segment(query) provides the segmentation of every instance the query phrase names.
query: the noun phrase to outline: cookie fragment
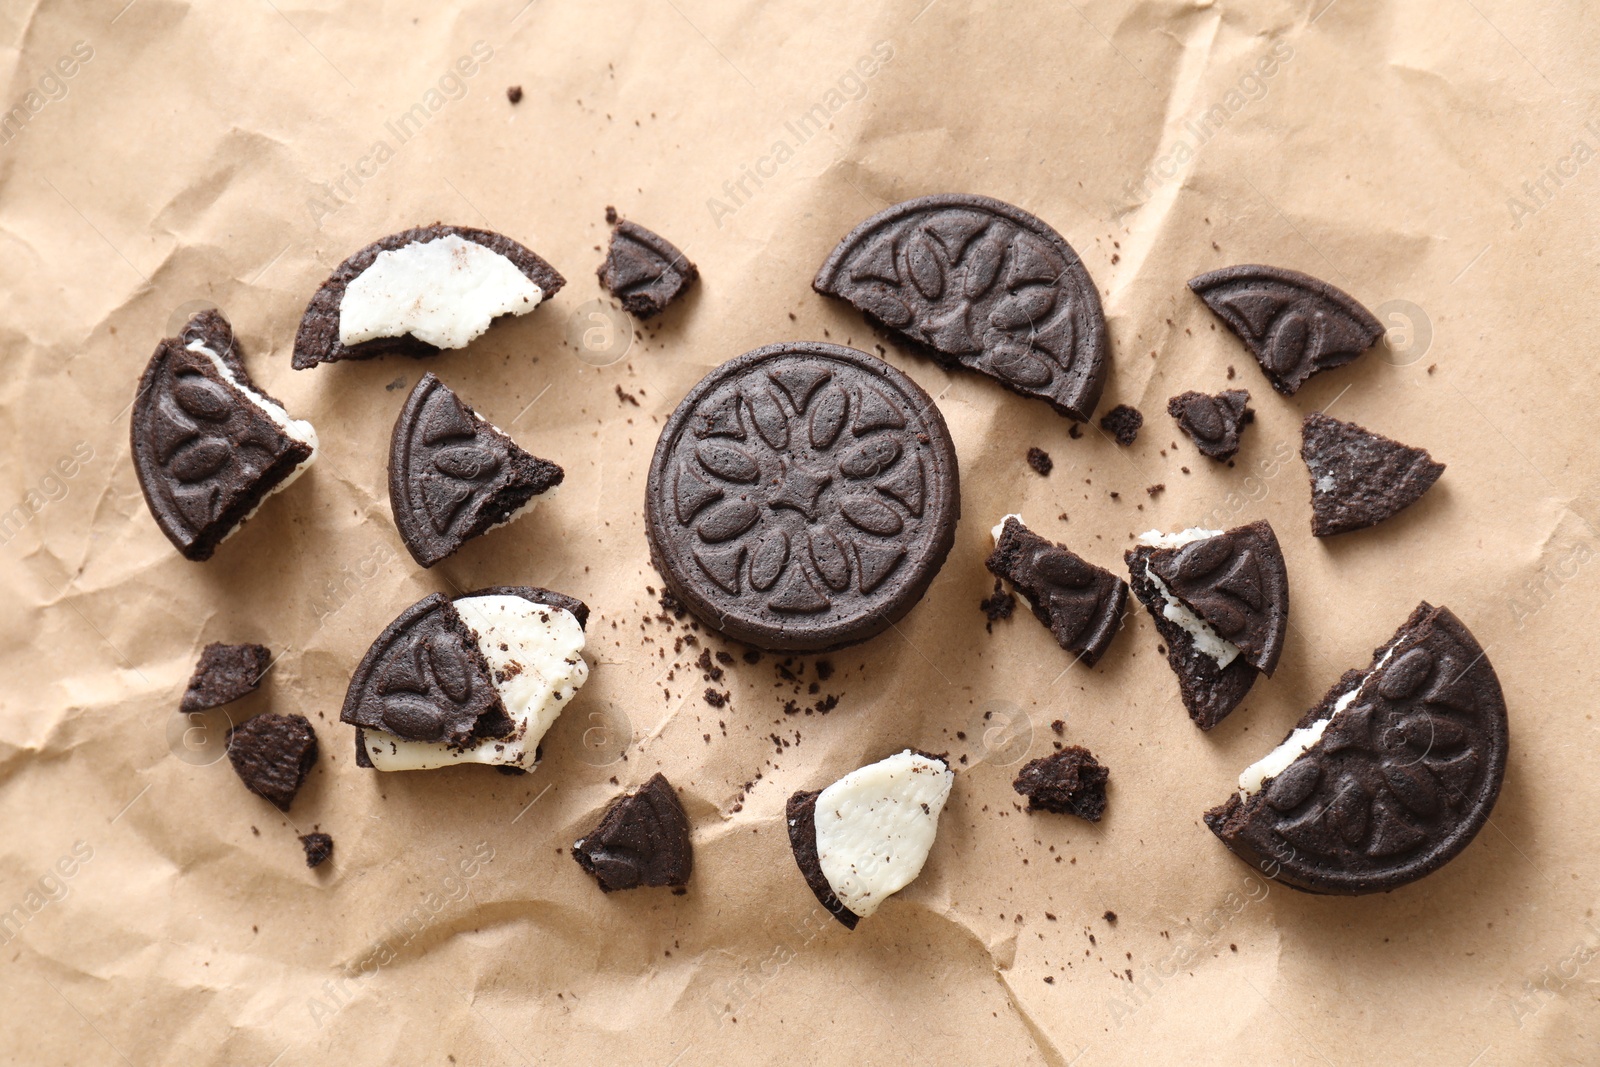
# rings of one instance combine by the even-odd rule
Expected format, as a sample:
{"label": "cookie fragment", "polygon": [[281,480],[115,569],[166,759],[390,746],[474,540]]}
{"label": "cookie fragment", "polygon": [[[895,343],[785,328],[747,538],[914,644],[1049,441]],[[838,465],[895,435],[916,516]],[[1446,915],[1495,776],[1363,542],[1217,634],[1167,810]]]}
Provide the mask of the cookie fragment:
{"label": "cookie fragment", "polygon": [[1007,515],[994,529],[995,549],[985,562],[990,572],[1012,584],[1025,598],[1037,619],[1047,627],[1063,649],[1077,654],[1087,666],[1093,666],[1102,656],[1119,628],[1128,593],[1128,585],[1115,575],[1078,557],[1063,545],[1053,543],[1027,529],[1018,515]]}
{"label": "cookie fragment", "polygon": [[795,793],[785,807],[795,859],[817,899],[846,926],[853,929],[858,919],[872,915],[888,897],[913,881],[922,870],[936,833],[938,819],[953,783],[953,774],[944,758],[908,749],[850,773],[818,793]]}
{"label": "cookie fragment", "polygon": [[259,391],[245,369],[240,348],[226,319],[214,309],[192,316],[179,336],[161,341],[144,371],[131,409],[130,438],[134,465],[143,496],[160,529],[187,559],[203,562],[271,496],[292,484],[314,462],[319,441],[311,423],[291,418],[279,402]]}
{"label": "cookie fragment", "polygon": [[206,645],[181,700],[180,711],[188,714],[230,703],[256,690],[271,660],[270,650],[259,644],[232,645],[215,642]]}
{"label": "cookie fragment", "polygon": [[298,370],[341,360],[370,358],[391,353],[419,357],[467,345],[500,316],[525,314],[561,290],[565,280],[548,263],[521,244],[492,231],[436,223],[386,236],[344,260],[311,299],[296,335],[292,364]]}
{"label": "cookie fragment", "polygon": [[1301,455],[1310,473],[1313,511],[1312,533],[1319,538],[1371,527],[1416,502],[1431,488],[1446,468],[1427,453],[1353,424],[1313,412],[1303,420]]}
{"label": "cookie fragment", "polygon": [[1347,364],[1377,343],[1384,331],[1377,319],[1352,297],[1326,282],[1295,271],[1261,265],[1240,265],[1211,272],[1191,279],[1187,285],[1244,342],[1278,392],[1291,397],[1312,375]]}
{"label": "cookie fragment", "polygon": [[1044,400],[1059,413],[1079,422],[1091,417],[1104,387],[1107,361],[1107,333],[1097,290],[1076,253],[1064,239],[1041,220],[1009,204],[984,196],[951,194],[916,198],[893,206],[865,220],[839,243],[817,274],[812,286],[818,293],[845,299],[869,318],[909,342],[914,350],[948,367],[961,367],[984,375],[1021,396]]}
{"label": "cookie fragment", "polygon": [[1497,798],[1509,752],[1508,724],[1503,694],[1493,668],[1475,638],[1448,609],[1423,602],[1374,657],[1368,669],[1348,671],[1278,747],[1240,774],[1237,792],[1204,816],[1207,826],[1237,855],[1280,883],[1311,893],[1361,894],[1395,889],[1436,870],[1464,849],[1488,819]]}
{"label": "cookie fragment", "polygon": [[1106,789],[1109,773],[1086,748],[1074,745],[1063,748],[1047,756],[1032,760],[1024,766],[1013,784],[1014,791],[1028,798],[1028,810],[1075,815],[1091,822],[1099,822],[1106,808]]}
{"label": "cookie fragment", "polygon": [[1119,445],[1127,447],[1134,443],[1144,420],[1141,412],[1129,405],[1117,405],[1105,414],[1100,421],[1101,428],[1112,436]]}
{"label": "cookie fragment", "polygon": [[329,859],[332,855],[334,844],[333,838],[328,833],[314,832],[299,837],[305,853],[307,868],[316,868]]}
{"label": "cookie fragment", "polygon": [[228,755],[233,768],[248,789],[286,812],[317,759],[318,747],[314,730],[305,716],[263,713],[231,729],[228,736]]}
{"label": "cookie fragment", "polygon": [[692,871],[692,848],[688,819],[671,784],[658,772],[635,792],[621,796],[609,806],[596,828],[575,843],[571,852],[577,863],[596,879],[604,893],[644,886],[686,887]]}
{"label": "cookie fragment", "polygon": [[631,221],[615,221],[615,212],[608,208],[608,221],[615,222],[606,258],[597,272],[601,285],[618,300],[630,314],[642,320],[655,316],[681,295],[698,277],[698,269],[679,249],[655,233]]}
{"label": "cookie fragment", "polygon": [[392,432],[388,476],[391,507],[397,528],[410,554],[422,567],[430,567],[458,551],[465,542],[526,514],[529,505],[564,481],[564,471],[558,464],[529,454],[502,431],[487,422],[430,372],[417,383],[396,421]]}
{"label": "cookie fragment", "polygon": [[1049,453],[1037,447],[1030,447],[1025,455],[1029,467],[1042,477],[1047,477],[1053,471],[1053,461]]}
{"label": "cookie fragment", "polygon": [[1167,411],[1177,422],[1180,428],[1195,444],[1202,454],[1219,461],[1229,460],[1238,453],[1243,428],[1254,420],[1254,412],[1248,405],[1250,396],[1247,390],[1227,390],[1215,395],[1188,391],[1168,399]]}

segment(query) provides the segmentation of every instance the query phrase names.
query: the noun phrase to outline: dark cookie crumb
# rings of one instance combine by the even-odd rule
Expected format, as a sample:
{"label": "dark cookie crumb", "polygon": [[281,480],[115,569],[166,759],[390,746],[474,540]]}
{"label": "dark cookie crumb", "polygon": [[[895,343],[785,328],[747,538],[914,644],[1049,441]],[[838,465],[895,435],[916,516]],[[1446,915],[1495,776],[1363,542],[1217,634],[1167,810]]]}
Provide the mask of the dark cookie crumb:
{"label": "dark cookie crumb", "polygon": [[506,91],[506,95],[509,102],[514,105],[519,104],[523,97],[523,91],[520,85],[509,87]]}
{"label": "dark cookie crumb", "polygon": [[1053,468],[1053,460],[1047,452],[1037,447],[1030,447],[1027,452],[1026,459],[1029,466],[1040,476],[1049,476]]}
{"label": "dark cookie crumb", "polygon": [[981,599],[979,603],[980,608],[987,617],[986,632],[992,633],[992,626],[995,621],[1011,618],[1016,604],[1014,595],[1005,588],[1003,582],[997,578],[994,584],[994,590],[991,596]]}
{"label": "dark cookie crumb", "polygon": [[1117,914],[1114,911],[1108,910],[1104,913],[1103,918],[1108,924],[1115,925],[1118,920]]}
{"label": "dark cookie crumb", "polygon": [[1099,822],[1106,805],[1106,789],[1109,773],[1088,750],[1080,746],[1069,746],[1048,756],[1033,760],[1026,764],[1013,784],[1014,791],[1028,797],[1028,810],[1073,814],[1092,822]]}
{"label": "dark cookie crumb", "polygon": [[607,205],[605,209],[605,220],[608,225],[615,225],[619,219],[619,215],[614,206]]}
{"label": "dark cookie crumb", "polygon": [[728,700],[727,695],[719,692],[711,688],[707,688],[703,696],[705,703],[714,708],[720,709],[726,705]]}
{"label": "dark cookie crumb", "polygon": [[1163,483],[1157,483],[1146,488],[1147,494],[1153,497],[1164,491],[1166,487]]}
{"label": "dark cookie crumb", "polygon": [[328,833],[314,832],[301,836],[299,839],[304,849],[307,868],[316,868],[329,859],[332,855],[334,844],[333,838]]}
{"label": "dark cookie crumb", "polygon": [[1128,405],[1117,405],[1104,415],[1100,421],[1101,428],[1112,435],[1118,444],[1126,447],[1133,444],[1144,421],[1142,414],[1135,408]]}

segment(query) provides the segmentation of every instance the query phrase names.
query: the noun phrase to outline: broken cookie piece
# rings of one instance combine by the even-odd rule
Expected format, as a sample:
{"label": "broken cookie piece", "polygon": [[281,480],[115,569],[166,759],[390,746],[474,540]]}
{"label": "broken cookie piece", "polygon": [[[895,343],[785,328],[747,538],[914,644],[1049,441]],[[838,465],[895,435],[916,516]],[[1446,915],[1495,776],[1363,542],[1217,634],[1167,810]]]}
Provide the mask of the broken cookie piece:
{"label": "broken cookie piece", "polygon": [[1149,530],[1126,555],[1134,595],[1146,606],[1166,646],[1168,662],[1178,679],[1182,698],[1191,717],[1203,730],[1214,727],[1243,699],[1258,674],[1274,672],[1287,630],[1289,602],[1286,567],[1275,535],[1267,522],[1260,521],[1225,532],[1192,528],[1173,535]]}
{"label": "broken cookie piece", "polygon": [[1325,537],[1371,527],[1418,501],[1433,485],[1446,468],[1427,453],[1361,427],[1314,412],[1303,419],[1301,455],[1310,473],[1313,511],[1312,528],[1314,536]]}
{"label": "broken cookie piece", "polygon": [[588,608],[574,598],[532,587],[493,587],[450,599],[434,593],[406,610],[378,638],[354,672],[340,718],[357,727],[357,764],[385,771],[419,770],[473,763],[532,769],[541,739],[588,676],[583,654]]}
{"label": "broken cookie piece", "polygon": [[271,660],[270,650],[259,644],[232,645],[214,642],[205,647],[181,701],[180,711],[184,713],[196,712],[230,703],[256,690]]}
{"label": "broken cookie piece", "polygon": [[388,483],[391,506],[397,528],[410,554],[422,567],[430,567],[456,552],[465,542],[525,515],[536,498],[560,485],[565,473],[559,465],[532,455],[466,405],[432,373],[426,373],[418,383],[396,421],[391,438]]}
{"label": "broken cookie piece", "polygon": [[344,260],[311,299],[296,336],[292,365],[303,370],[324,363],[396,353],[417,357],[465,347],[501,316],[526,314],[561,290],[565,280],[547,262],[517,242],[491,231],[435,223],[384,237]]}
{"label": "broken cookie piece", "polygon": [[334,843],[331,835],[320,832],[313,832],[299,837],[305,853],[307,868],[316,868],[329,859],[332,855]]}
{"label": "broken cookie piece", "polygon": [[132,409],[130,436],[134,466],[144,498],[160,529],[188,560],[202,561],[257,511],[265,499],[290,486],[314,461],[319,443],[311,423],[291,418],[280,403],[258,390],[245,369],[240,348],[225,317],[211,309],[191,317],[179,337],[162,340],[142,375]]}
{"label": "broken cookie piece", "polygon": [[267,713],[252,718],[229,731],[227,752],[233,768],[248,789],[286,813],[317,759],[318,747],[314,729],[304,716]]}
{"label": "broken cookie piece", "polygon": [[615,221],[615,213],[608,211],[608,221],[615,222],[606,258],[597,272],[601,285],[617,299],[630,314],[642,320],[655,316],[681,295],[698,276],[698,269],[680,250],[652,231],[627,220]]}
{"label": "broken cookie piece", "polygon": [[1019,515],[1007,515],[991,530],[996,547],[985,563],[990,572],[1012,584],[1028,602],[1036,618],[1047,627],[1063,649],[1077,654],[1087,666],[1093,666],[1102,656],[1118,630],[1127,599],[1128,585],[1115,575],[1080,558],[1062,545],[1054,544],[1027,529]]}
{"label": "broken cookie piece", "polygon": [[1169,399],[1167,409],[1182,430],[1195,444],[1202,454],[1219,461],[1230,460],[1239,452],[1242,429],[1254,420],[1254,412],[1248,405],[1250,396],[1247,390],[1228,390],[1215,395],[1189,391]]}
{"label": "broken cookie piece", "polygon": [[1013,784],[1014,791],[1028,798],[1028,810],[1075,815],[1088,821],[1098,822],[1104,813],[1109,773],[1088,750],[1080,746],[1068,746],[1045,757],[1033,760],[1025,765]]}
{"label": "broken cookie piece", "polygon": [[820,903],[848,928],[875,912],[888,897],[912,882],[919,875],[934,841],[938,820],[953,783],[953,774],[945,759],[908,749],[850,773],[823,790],[795,793],[786,804],[786,817],[792,850],[805,880]]}
{"label": "broken cookie piece", "polygon": [[1498,795],[1509,751],[1507,710],[1496,673],[1475,638],[1448,609],[1422,603],[1363,671],[1348,671],[1278,747],[1240,774],[1236,793],[1205,815],[1205,822],[1231,851],[1281,883],[1311,893],[1356,894],[1392,890],[1432,872],[1462,851],[1486,822]]}
{"label": "broken cookie piece", "polygon": [[1102,429],[1113,437],[1117,444],[1126,447],[1131,446],[1135,441],[1144,421],[1142,413],[1132,406],[1120,404],[1114,407],[1101,418],[1100,425]]}
{"label": "broken cookie piece", "polygon": [[577,862],[596,879],[604,893],[640,887],[686,887],[692,871],[692,847],[688,820],[674,789],[664,776],[657,773],[635,792],[623,795],[611,804],[594,830],[573,844],[572,854]]}

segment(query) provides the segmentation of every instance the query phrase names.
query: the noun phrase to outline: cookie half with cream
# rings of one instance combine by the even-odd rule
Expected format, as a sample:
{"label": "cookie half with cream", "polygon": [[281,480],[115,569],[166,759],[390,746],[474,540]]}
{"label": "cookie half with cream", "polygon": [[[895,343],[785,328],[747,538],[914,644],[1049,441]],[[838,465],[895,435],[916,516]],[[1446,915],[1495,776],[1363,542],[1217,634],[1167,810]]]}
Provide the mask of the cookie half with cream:
{"label": "cookie half with cream", "polygon": [[203,562],[271,496],[292,484],[314,461],[318,446],[317,434],[310,422],[291,418],[281,403],[260,391],[249,376],[231,326],[219,312],[210,309],[192,317],[179,336],[161,341],[142,375],[132,408],[130,432],[133,463],[145,500],[160,529],[187,559]]}
{"label": "cookie half with cream", "polygon": [[526,314],[562,289],[564,278],[546,261],[518,242],[491,231],[436,223],[384,237],[344,260],[311,299],[296,335],[292,363],[296,369],[308,369],[319,364],[395,353],[418,357],[467,346],[501,316]]}
{"label": "cookie half with cream", "polygon": [[873,914],[888,897],[908,885],[920,874],[935,838],[939,818],[955,777],[946,759],[908,749],[850,773],[821,791],[797,791],[786,803],[786,818],[791,846],[801,872],[818,901],[845,926],[853,930],[860,918]]}
{"label": "cookie half with cream", "polygon": [[433,593],[403,612],[375,641],[352,676],[340,720],[357,727],[357,764],[381,770],[418,770],[474,763],[532,770],[542,737],[586,680],[589,669],[582,655],[588,610],[582,602],[565,595],[531,587],[494,587],[452,598]]}
{"label": "cookie half with cream", "polygon": [[1288,628],[1289,594],[1286,565],[1278,542],[1268,522],[1259,521],[1224,532],[1193,528],[1178,533],[1146,532],[1125,556],[1133,592],[1149,612],[1164,643],[1169,665],[1177,676],[1183,701],[1190,716],[1202,729],[1211,729],[1240,703],[1260,672],[1270,676],[1276,668]]}

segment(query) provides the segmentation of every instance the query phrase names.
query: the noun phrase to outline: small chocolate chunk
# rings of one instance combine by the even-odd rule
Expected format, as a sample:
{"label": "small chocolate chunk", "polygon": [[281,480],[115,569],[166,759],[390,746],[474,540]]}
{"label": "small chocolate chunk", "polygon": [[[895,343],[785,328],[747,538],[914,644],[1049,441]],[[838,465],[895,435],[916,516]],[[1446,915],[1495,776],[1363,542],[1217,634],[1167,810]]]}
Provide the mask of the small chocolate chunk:
{"label": "small chocolate chunk", "polygon": [[523,88],[519,85],[509,87],[506,91],[506,95],[509,102],[514,105],[520,103],[523,98]]}
{"label": "small chocolate chunk", "polygon": [[987,618],[986,631],[992,633],[993,622],[1011,618],[1014,611],[1015,597],[1005,586],[1001,578],[996,578],[992,595],[979,601],[979,606]]}
{"label": "small chocolate chunk", "polygon": [[314,729],[304,716],[266,713],[248,720],[230,730],[228,737],[228,754],[233,768],[248,789],[286,812],[317,759],[318,747]]}
{"label": "small chocolate chunk", "polygon": [[[662,311],[698,278],[698,269],[679,249],[655,233],[631,221],[623,220],[615,223],[607,255],[597,273],[602,286],[622,303],[627,312],[642,320],[650,318]],[[607,208],[608,222],[615,218],[615,209]]]}
{"label": "small chocolate chunk", "polygon": [[1244,390],[1227,390],[1219,394],[1213,395],[1190,391],[1170,398],[1167,407],[1168,412],[1204,455],[1219,461],[1227,461],[1238,453],[1242,429],[1254,420],[1254,412],[1248,405],[1250,394]]}
{"label": "small chocolate chunk", "polygon": [[1112,436],[1118,444],[1125,447],[1133,445],[1144,421],[1142,413],[1129,405],[1117,405],[1109,411],[1100,420],[1100,427]]}
{"label": "small chocolate chunk", "polygon": [[1028,465],[1040,476],[1049,476],[1053,469],[1053,459],[1048,453],[1037,447],[1030,447],[1027,452],[1026,457]]}
{"label": "small chocolate chunk", "polygon": [[181,701],[180,710],[186,714],[227,704],[256,690],[271,660],[270,650],[259,644],[231,645],[213,642],[205,647]]}
{"label": "small chocolate chunk", "polygon": [[1304,418],[1301,455],[1310,473],[1313,498],[1312,532],[1320,538],[1367,528],[1388,518],[1420,499],[1435,483],[1445,468],[1427,453],[1361,427],[1314,412]]}
{"label": "small chocolate chunk", "polygon": [[307,868],[316,868],[329,859],[332,855],[334,844],[333,838],[328,833],[314,832],[301,836],[299,840],[304,848]]}
{"label": "small chocolate chunk", "polygon": [[1099,822],[1106,808],[1106,789],[1109,773],[1086,748],[1073,745],[1027,763],[1013,783],[1014,791],[1028,798],[1028,810],[1072,814],[1091,822]]}
{"label": "small chocolate chunk", "polygon": [[619,797],[606,811],[597,827],[574,845],[571,852],[577,862],[596,879],[604,893],[644,886],[686,887],[692,871],[692,847],[688,819],[673,788],[664,776],[657,773],[636,792]]}

